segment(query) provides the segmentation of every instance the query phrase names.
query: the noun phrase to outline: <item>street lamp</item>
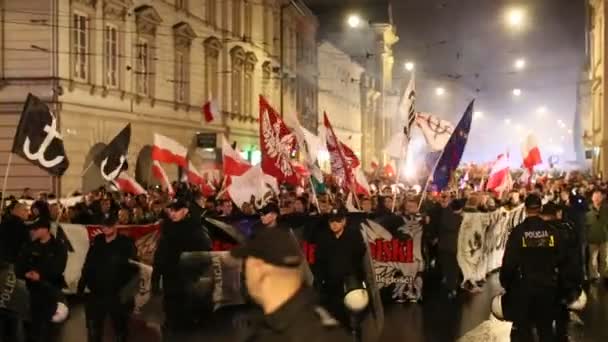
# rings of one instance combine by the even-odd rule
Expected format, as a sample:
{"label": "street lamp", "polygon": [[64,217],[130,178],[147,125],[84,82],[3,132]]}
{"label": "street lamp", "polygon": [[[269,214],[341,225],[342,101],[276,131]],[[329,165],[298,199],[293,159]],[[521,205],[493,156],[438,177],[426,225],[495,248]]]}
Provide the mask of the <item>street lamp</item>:
{"label": "street lamp", "polygon": [[404,64],[405,69],[410,72],[414,70],[415,64],[413,62],[409,62],[409,61]]}
{"label": "street lamp", "polygon": [[352,28],[356,28],[360,26],[361,24],[361,19],[359,15],[353,14],[347,18],[347,22],[350,27]]}
{"label": "street lamp", "polygon": [[510,125],[511,124],[511,120],[508,118],[506,119],[504,119],[504,123],[507,125]]}
{"label": "street lamp", "polygon": [[483,118],[484,114],[483,112],[479,111],[475,111],[473,114],[473,119],[479,119]]}
{"label": "street lamp", "polygon": [[542,115],[546,114],[547,110],[548,109],[544,106],[542,106],[538,108],[536,112],[541,115]]}
{"label": "street lamp", "polygon": [[523,70],[525,68],[526,64],[526,63],[525,59],[521,58],[520,58],[515,61],[514,65],[517,70]]}
{"label": "street lamp", "polygon": [[439,87],[435,89],[435,92],[437,96],[443,96],[445,93],[445,89],[441,87]]}
{"label": "street lamp", "polygon": [[517,88],[515,89],[513,89],[513,95],[517,97],[521,96],[522,91],[520,90],[522,89]]}

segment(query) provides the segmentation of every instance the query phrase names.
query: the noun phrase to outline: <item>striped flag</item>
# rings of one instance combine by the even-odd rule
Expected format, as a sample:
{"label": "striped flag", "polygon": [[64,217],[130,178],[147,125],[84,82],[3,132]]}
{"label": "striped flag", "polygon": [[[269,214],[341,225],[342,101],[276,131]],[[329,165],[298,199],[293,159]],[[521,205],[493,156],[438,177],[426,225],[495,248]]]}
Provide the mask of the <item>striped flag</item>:
{"label": "striped flag", "polygon": [[401,99],[399,106],[400,110],[404,110],[407,115],[407,122],[404,128],[404,133],[407,138],[408,143],[411,138],[412,127],[416,119],[415,104],[416,93],[415,90],[415,78],[413,73],[412,76],[406,89]]}

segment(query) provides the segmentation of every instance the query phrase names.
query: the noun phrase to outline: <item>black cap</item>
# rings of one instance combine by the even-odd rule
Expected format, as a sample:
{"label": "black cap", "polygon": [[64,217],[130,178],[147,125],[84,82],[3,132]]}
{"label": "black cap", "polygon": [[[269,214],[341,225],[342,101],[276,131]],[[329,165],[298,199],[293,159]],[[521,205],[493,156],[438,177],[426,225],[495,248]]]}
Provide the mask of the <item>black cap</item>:
{"label": "black cap", "polygon": [[267,203],[264,207],[259,210],[260,215],[264,215],[268,214],[272,212],[276,213],[278,215],[280,214],[280,210],[277,204],[273,202]]}
{"label": "black cap", "polygon": [[542,206],[541,214],[549,216],[555,216],[562,208],[558,205],[552,202],[549,202]]}
{"label": "black cap", "polygon": [[328,216],[328,220],[331,221],[340,221],[346,218],[346,213],[344,210],[340,209],[333,209],[329,212]]}
{"label": "black cap", "polygon": [[29,229],[32,230],[43,228],[50,229],[51,223],[49,219],[45,217],[39,217],[28,226]]}
{"label": "black cap", "polygon": [[526,197],[525,201],[525,205],[526,209],[540,209],[542,206],[542,201],[540,197],[535,194],[531,194]]}
{"label": "black cap", "polygon": [[281,229],[267,228],[262,230],[252,239],[241,246],[231,250],[231,256],[238,258],[243,258],[252,257],[260,259],[267,263],[275,266],[292,268],[299,267],[303,260],[300,248],[295,239],[290,233]]}
{"label": "black cap", "polygon": [[179,210],[184,208],[188,208],[189,206],[188,202],[180,198],[174,198],[167,206],[168,209],[175,210]]}

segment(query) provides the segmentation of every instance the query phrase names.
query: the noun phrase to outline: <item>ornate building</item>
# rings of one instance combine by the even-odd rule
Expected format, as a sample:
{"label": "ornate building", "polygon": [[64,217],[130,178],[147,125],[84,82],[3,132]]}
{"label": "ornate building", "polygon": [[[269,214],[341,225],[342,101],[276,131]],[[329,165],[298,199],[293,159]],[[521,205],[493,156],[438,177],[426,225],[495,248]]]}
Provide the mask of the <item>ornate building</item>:
{"label": "ornate building", "polygon": [[[587,26],[588,40],[587,53],[589,58],[588,63],[588,82],[581,82],[579,89],[579,115],[583,124],[583,143],[588,151],[587,156],[592,158],[592,170],[603,175],[608,171],[608,122],[606,114],[607,103],[605,94],[608,89],[608,82],[606,78],[606,70],[608,66],[605,46],[606,40],[606,22],[608,18],[605,13],[608,9],[605,0],[589,0]],[[590,89],[589,99],[582,101],[581,96],[588,92],[585,88]],[[588,114],[580,110],[586,107],[589,109]],[[580,105],[586,101],[586,105]]]}
{"label": "ornate building", "polygon": [[[249,159],[258,159],[258,94],[264,94],[278,110],[281,74],[280,59],[282,37],[285,75],[297,75],[298,59],[301,49],[307,49],[315,36],[316,20],[302,2],[297,2],[304,15],[278,0],[245,1],[240,0],[5,0],[0,3],[3,20],[0,26],[3,38],[0,42],[0,104],[2,119],[0,164],[5,164],[23,102],[30,91],[48,103],[57,116],[71,166],[62,179],[54,179],[21,160],[14,162],[10,174],[8,190],[14,192],[26,187],[63,193],[89,189],[103,184],[95,167],[89,168],[92,158],[128,123],[132,123],[132,136],[129,157],[130,172],[142,183],[151,183],[150,150],[154,132],[166,135],[188,147],[195,164],[215,164],[218,151],[200,146],[197,133],[219,133],[238,143]],[[300,89],[297,78],[284,76],[287,80],[284,95],[284,110],[293,112],[301,107],[316,111],[316,93],[310,101],[300,95],[315,87],[314,79]],[[216,100],[223,114],[221,124],[207,125],[202,122],[201,105],[210,99]],[[178,170],[173,167],[166,170],[173,180]],[[298,36],[306,43],[300,49]],[[317,65],[313,58],[307,67]],[[283,13],[283,26],[279,21]]]}

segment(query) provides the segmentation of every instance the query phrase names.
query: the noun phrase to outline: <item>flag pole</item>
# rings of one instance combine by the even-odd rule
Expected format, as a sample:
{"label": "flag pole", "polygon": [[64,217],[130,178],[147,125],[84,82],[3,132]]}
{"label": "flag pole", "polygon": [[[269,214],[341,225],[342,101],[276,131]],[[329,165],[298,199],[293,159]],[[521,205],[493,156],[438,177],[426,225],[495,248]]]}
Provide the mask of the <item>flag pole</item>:
{"label": "flag pole", "polygon": [[317,210],[321,210],[319,208],[318,197],[313,183],[311,178],[312,176],[312,174],[309,178],[309,182],[311,187],[311,190],[313,194],[313,201],[314,201],[317,208]]}
{"label": "flag pole", "polygon": [[12,162],[13,155],[12,151],[9,155],[3,181],[2,191],[0,205],[0,223],[2,220],[5,201],[6,200],[4,200],[6,196],[5,194],[7,186],[9,172]]}
{"label": "flag pole", "polygon": [[445,151],[445,147],[441,153],[439,157],[435,162],[435,164],[432,169],[431,172],[427,178],[423,191],[420,198],[418,206],[419,211],[421,207],[423,202],[426,198],[428,192],[428,188],[430,181],[431,177],[434,176],[435,171],[439,163],[442,158]]}

